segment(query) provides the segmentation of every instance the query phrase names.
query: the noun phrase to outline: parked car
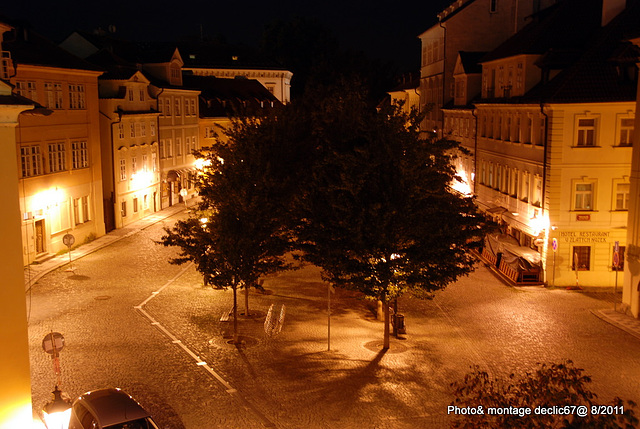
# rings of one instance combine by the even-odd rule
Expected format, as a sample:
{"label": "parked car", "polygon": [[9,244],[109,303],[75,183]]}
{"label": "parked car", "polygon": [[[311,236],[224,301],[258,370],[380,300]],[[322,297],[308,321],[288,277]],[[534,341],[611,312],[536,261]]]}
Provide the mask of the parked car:
{"label": "parked car", "polygon": [[158,425],[154,422],[150,414],[143,408],[128,394],[118,388],[106,388],[88,392],[78,397],[73,403],[69,429],[159,429]]}

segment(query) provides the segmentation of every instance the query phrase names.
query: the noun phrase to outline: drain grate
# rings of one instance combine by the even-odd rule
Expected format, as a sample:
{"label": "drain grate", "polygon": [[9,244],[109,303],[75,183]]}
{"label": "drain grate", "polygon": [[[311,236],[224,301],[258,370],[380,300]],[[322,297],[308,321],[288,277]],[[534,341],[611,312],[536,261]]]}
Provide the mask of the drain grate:
{"label": "drain grate", "polygon": [[93,299],[97,300],[106,300],[111,299],[111,296],[105,295],[100,295],[102,296],[98,296]]}

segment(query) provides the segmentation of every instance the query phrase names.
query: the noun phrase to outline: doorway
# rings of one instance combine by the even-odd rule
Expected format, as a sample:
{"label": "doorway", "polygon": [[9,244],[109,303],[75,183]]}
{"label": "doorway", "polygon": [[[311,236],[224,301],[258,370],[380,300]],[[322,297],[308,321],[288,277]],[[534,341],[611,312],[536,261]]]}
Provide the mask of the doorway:
{"label": "doorway", "polygon": [[40,254],[46,252],[45,243],[45,230],[44,219],[35,221],[35,236],[36,250],[36,254]]}

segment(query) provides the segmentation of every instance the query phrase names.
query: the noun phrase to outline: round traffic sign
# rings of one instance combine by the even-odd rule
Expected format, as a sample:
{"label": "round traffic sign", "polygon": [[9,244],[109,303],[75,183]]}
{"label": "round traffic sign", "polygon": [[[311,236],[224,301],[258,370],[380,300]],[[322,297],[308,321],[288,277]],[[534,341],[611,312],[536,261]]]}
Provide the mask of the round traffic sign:
{"label": "round traffic sign", "polygon": [[65,342],[62,334],[57,332],[51,332],[45,336],[42,342],[42,346],[45,352],[52,354],[56,354],[61,351],[64,347]]}
{"label": "round traffic sign", "polygon": [[620,263],[619,251],[614,251],[613,258],[613,264],[615,268],[618,268]]}
{"label": "round traffic sign", "polygon": [[68,233],[64,235],[62,240],[64,245],[65,244],[67,247],[71,247],[75,242],[75,238],[72,234]]}
{"label": "round traffic sign", "polygon": [[555,238],[553,238],[552,243],[552,247],[554,251],[556,251],[558,247],[558,240]]}

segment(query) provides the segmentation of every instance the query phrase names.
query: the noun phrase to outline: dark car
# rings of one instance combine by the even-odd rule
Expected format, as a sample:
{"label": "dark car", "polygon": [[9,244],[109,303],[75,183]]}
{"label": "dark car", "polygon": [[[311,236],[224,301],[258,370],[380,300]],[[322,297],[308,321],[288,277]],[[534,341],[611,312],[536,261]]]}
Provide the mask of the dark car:
{"label": "dark car", "polygon": [[73,403],[69,429],[160,429],[147,411],[143,408],[128,394],[117,388],[107,388],[88,392],[78,397]]}

